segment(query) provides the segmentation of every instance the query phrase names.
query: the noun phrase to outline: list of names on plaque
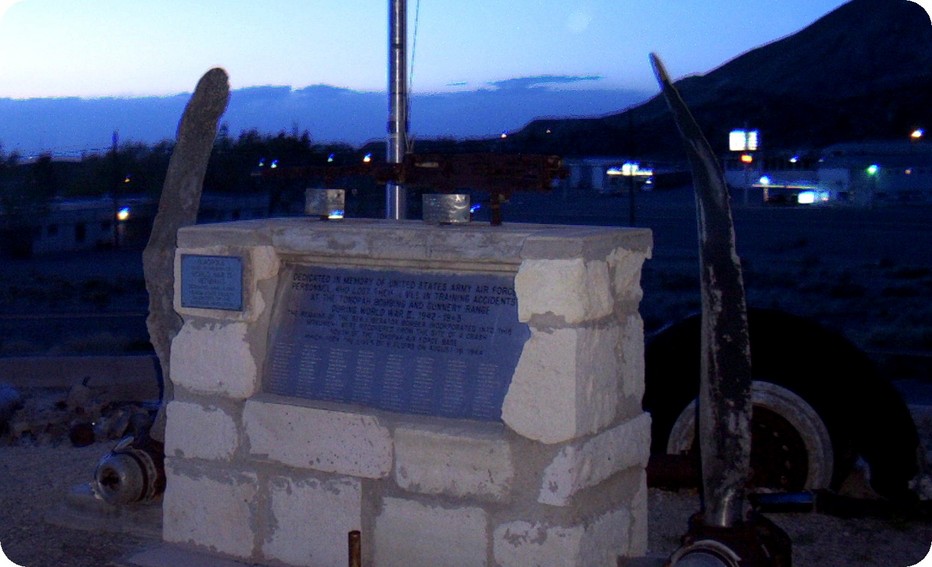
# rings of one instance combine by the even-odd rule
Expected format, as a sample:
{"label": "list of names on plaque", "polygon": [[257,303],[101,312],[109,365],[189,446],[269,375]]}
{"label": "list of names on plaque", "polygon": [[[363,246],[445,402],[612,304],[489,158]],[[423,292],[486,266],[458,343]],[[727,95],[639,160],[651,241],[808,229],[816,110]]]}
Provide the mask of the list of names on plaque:
{"label": "list of names on plaque", "polygon": [[464,274],[308,266],[293,264],[284,267],[273,318],[269,364],[264,390],[277,394],[363,405],[398,412],[487,420],[500,420],[502,403],[524,344],[530,334],[528,327],[517,320],[517,302],[511,277],[500,274]]}

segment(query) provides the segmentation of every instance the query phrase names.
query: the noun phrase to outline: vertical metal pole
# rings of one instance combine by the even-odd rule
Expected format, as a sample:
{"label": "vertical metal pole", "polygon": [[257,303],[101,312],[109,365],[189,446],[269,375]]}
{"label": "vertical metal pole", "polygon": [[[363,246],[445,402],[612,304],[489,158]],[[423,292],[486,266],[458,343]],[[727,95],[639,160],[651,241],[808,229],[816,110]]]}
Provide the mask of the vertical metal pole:
{"label": "vertical metal pole", "polygon": [[358,530],[353,530],[348,533],[348,567],[362,567],[361,554],[361,532]]}
{"label": "vertical metal pole", "polygon": [[[387,162],[396,164],[402,162],[406,151],[408,126],[407,60],[407,19],[406,0],[390,0],[389,15],[389,108]],[[406,192],[404,186],[389,182],[386,186],[386,219],[400,220],[405,218],[406,210]]]}

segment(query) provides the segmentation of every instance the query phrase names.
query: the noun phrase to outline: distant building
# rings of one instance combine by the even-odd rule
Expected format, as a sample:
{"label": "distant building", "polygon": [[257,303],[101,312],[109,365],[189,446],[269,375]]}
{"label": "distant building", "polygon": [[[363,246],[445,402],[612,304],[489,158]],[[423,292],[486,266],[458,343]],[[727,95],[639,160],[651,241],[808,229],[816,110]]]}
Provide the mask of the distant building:
{"label": "distant building", "polygon": [[932,145],[922,142],[872,142],[838,144],[825,148],[818,170],[818,184],[829,191],[833,200],[846,201],[861,205],[872,205],[887,202],[932,202]]}
{"label": "distant building", "polygon": [[[47,212],[28,218],[14,218],[10,215],[0,214],[0,255],[26,257],[36,254],[114,247],[125,248],[143,248],[147,242],[159,204],[153,199],[141,196],[114,198],[109,197],[93,198],[55,199],[49,204]],[[232,195],[204,194],[201,200],[198,222],[204,223],[265,218],[269,216],[269,195]]]}
{"label": "distant building", "polygon": [[609,195],[623,193],[629,189],[632,178],[636,181],[635,185],[639,188],[651,183],[652,171],[638,163],[632,162],[629,158],[614,156],[607,157],[595,157],[567,158],[563,160],[563,166],[568,170],[568,176],[559,183],[562,188],[590,190],[596,193]]}
{"label": "distant building", "polygon": [[848,203],[861,206],[870,206],[890,202],[932,202],[932,146],[922,142],[863,142],[837,144],[826,148],[819,154],[818,159],[808,156],[804,158],[791,157],[785,152],[761,152],[743,155],[747,160],[742,162],[737,154],[728,156],[724,161],[724,172],[727,184],[736,189],[760,189],[764,202],[794,204],[821,203]]}

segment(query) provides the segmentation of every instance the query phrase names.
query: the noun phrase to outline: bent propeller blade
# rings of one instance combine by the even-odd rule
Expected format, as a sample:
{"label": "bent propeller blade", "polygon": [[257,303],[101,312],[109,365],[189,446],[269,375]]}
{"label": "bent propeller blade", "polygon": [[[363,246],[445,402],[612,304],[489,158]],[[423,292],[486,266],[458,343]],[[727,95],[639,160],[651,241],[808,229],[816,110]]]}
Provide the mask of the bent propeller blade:
{"label": "bent propeller blade", "polygon": [[697,205],[702,313],[701,372],[698,417],[703,492],[702,519],[707,526],[731,527],[743,522],[747,508],[746,488],[750,467],[751,432],[750,425],[752,407],[750,399],[751,369],[746,302],[740,260],[736,253],[734,228],[727,188],[721,168],[709,144],[656,54],[650,54],[651,62],[665,99],[674,117],[686,150],[693,178]]}

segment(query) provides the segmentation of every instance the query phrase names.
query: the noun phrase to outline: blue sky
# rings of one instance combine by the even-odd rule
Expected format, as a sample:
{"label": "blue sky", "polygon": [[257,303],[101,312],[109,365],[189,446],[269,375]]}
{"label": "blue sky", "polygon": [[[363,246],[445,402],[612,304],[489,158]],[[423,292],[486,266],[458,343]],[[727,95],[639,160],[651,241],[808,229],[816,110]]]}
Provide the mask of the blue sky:
{"label": "blue sky", "polygon": [[[229,0],[0,0],[0,98],[148,96],[190,92],[200,75],[214,65],[227,69],[233,89],[261,85],[307,86],[321,83],[367,91],[386,90],[388,0],[264,0],[260,2]],[[412,80],[414,92],[442,92],[491,88],[490,84],[515,78],[541,76],[580,77],[586,80],[560,83],[561,88],[602,88],[656,91],[646,54],[657,50],[675,77],[708,71],[750,49],[798,31],[845,2],[821,0],[420,0]],[[418,0],[408,0],[409,31],[412,35]]]}

